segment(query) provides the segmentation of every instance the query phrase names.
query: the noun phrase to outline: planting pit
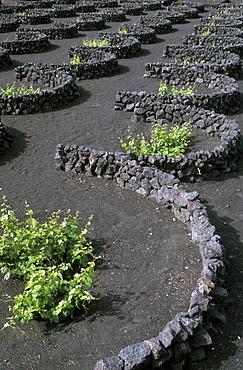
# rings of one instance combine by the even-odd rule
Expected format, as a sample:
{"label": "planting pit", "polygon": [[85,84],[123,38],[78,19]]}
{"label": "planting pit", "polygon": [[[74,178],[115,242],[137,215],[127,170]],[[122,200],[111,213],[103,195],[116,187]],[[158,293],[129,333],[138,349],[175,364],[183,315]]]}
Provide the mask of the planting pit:
{"label": "planting pit", "polygon": [[[232,53],[228,51],[221,51],[215,52],[214,48],[197,46],[193,47],[193,48],[179,44],[173,44],[171,45],[166,45],[166,46],[162,55],[163,62],[170,62],[175,63],[186,66],[197,66],[198,68],[202,68],[208,71],[225,74],[236,79],[240,77],[242,63],[240,58],[238,54]],[[149,63],[145,65],[146,71],[146,77],[157,77],[161,75],[161,70],[159,69],[162,63]]]}
{"label": "planting pit", "polygon": [[138,25],[134,24],[133,25],[129,24],[122,24],[119,29],[117,33],[125,34],[128,36],[134,37],[139,40],[142,44],[147,44],[155,42],[157,40],[157,36],[155,30],[147,26]]}
{"label": "planting pit", "polygon": [[[240,96],[238,84],[235,79],[224,75],[212,72],[205,72],[205,70],[194,67],[190,67],[180,66],[176,64],[162,64],[160,67],[160,74],[156,76],[160,81],[156,87],[157,92],[137,91],[118,91],[115,98],[115,109],[120,110],[133,111],[135,115],[135,119],[142,122],[150,116],[155,116],[156,112],[156,106],[167,103],[172,104],[189,105],[195,107],[202,107],[206,109],[213,109],[217,112],[221,113],[238,111],[240,106]],[[191,94],[175,93],[169,91],[173,86],[180,90],[181,88],[185,89],[189,88],[193,90]],[[158,91],[160,83],[168,85],[168,92],[159,94]],[[154,88],[155,83],[151,83]]]}
{"label": "planting pit", "polygon": [[161,34],[170,33],[172,30],[172,24],[170,20],[162,18],[163,17],[157,16],[153,16],[141,15],[139,19],[139,23],[144,26],[147,26],[155,30],[156,33]]}
{"label": "planting pit", "polygon": [[187,34],[183,36],[182,40],[182,44],[190,47],[197,46],[201,46],[205,47],[205,46],[214,48],[216,53],[217,52],[223,50],[232,52],[238,54],[242,59],[243,55],[243,39],[239,37],[235,37],[215,35],[209,36],[204,36],[192,34]]}
{"label": "planting pit", "polygon": [[79,52],[83,53],[86,50],[98,50],[111,53],[115,55],[119,59],[132,57],[141,51],[141,44],[136,38],[124,35],[120,35],[116,33],[99,32],[99,36],[100,40],[109,40],[109,46],[83,46],[85,45],[79,46],[71,46],[69,51],[69,55],[72,60],[77,56],[79,57]]}
{"label": "planting pit", "polygon": [[4,115],[14,114],[18,115],[23,114],[30,114],[38,112],[49,112],[55,109],[62,107],[80,95],[78,88],[75,84],[72,76],[68,75],[62,70],[51,69],[49,65],[45,65],[40,63],[27,63],[22,66],[15,68],[17,82],[25,82],[27,86],[32,85],[34,88],[39,87],[41,88],[40,92],[30,93],[26,93],[19,95],[12,95],[0,94],[0,113]]}
{"label": "planting pit", "polygon": [[82,13],[84,14],[80,14],[75,23],[77,26],[78,31],[88,31],[101,30],[105,28],[105,20],[101,17],[96,16],[98,15],[87,13]]}

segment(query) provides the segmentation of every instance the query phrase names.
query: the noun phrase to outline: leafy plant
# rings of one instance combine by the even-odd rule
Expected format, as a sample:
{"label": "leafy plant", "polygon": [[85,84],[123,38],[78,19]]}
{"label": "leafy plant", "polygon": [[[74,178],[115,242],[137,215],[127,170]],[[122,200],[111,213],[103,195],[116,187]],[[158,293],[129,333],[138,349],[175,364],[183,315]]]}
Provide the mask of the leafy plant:
{"label": "leafy plant", "polygon": [[210,31],[209,27],[205,32],[200,33],[201,36],[204,36],[215,35],[215,33]]}
{"label": "leafy plant", "polygon": [[[172,86],[171,89],[171,93],[173,94],[190,95],[194,93],[194,89],[191,87],[185,88],[183,87],[179,88],[179,89],[174,86]],[[168,87],[166,83],[161,82],[159,87],[158,92],[160,94],[168,94],[169,92],[169,91]]]}
{"label": "leafy plant", "polygon": [[87,40],[83,40],[83,45],[86,46],[97,47],[104,46],[108,46],[110,45],[110,41],[107,39],[95,39],[91,40],[85,39]]}
{"label": "leafy plant", "polygon": [[172,87],[172,94],[188,95],[194,94],[194,90],[193,87],[189,87],[187,88],[181,87],[178,89],[177,87],[173,86]]}
{"label": "leafy plant", "polygon": [[85,238],[92,219],[88,221],[83,229],[79,227],[78,214],[71,216],[70,211],[63,212],[59,210],[51,215],[46,222],[40,224],[33,216],[33,212],[25,202],[26,221],[20,222],[4,197],[0,220],[2,231],[0,238],[0,268],[5,280],[14,275],[23,279],[25,284],[23,293],[14,297],[12,311],[14,316],[10,317],[11,322],[18,320],[25,325],[31,320],[38,317],[57,323],[67,317],[72,317],[76,309],[80,308],[87,309],[86,305],[95,299],[89,291],[92,286],[96,258],[93,253],[92,245]]}
{"label": "leafy plant", "polygon": [[70,63],[73,65],[79,64],[83,63],[82,62],[79,56],[76,56],[72,59],[71,59]]}
{"label": "leafy plant", "polygon": [[158,91],[159,94],[167,94],[168,92],[168,88],[166,83],[160,82],[160,85]]}
{"label": "leafy plant", "polygon": [[8,84],[7,83],[5,88],[0,87],[0,94],[11,95],[21,95],[31,93],[38,93],[40,92],[40,88],[34,89],[33,85],[31,85],[28,87],[23,84],[21,86],[17,87],[16,88],[16,83],[11,84],[13,85]]}
{"label": "leafy plant", "polygon": [[189,144],[189,139],[191,132],[189,124],[185,124],[180,127],[179,125],[175,125],[169,130],[166,125],[160,125],[156,123],[151,126],[151,139],[147,141],[143,133],[134,137],[129,134],[128,138],[127,136],[128,143],[126,143],[120,139],[121,146],[127,151],[130,151],[138,155],[143,154],[148,156],[151,155],[168,155],[173,157],[184,154],[186,149]]}
{"label": "leafy plant", "polygon": [[134,31],[132,30],[128,30],[125,28],[120,28],[118,32],[118,33],[122,34],[126,34],[131,33]]}

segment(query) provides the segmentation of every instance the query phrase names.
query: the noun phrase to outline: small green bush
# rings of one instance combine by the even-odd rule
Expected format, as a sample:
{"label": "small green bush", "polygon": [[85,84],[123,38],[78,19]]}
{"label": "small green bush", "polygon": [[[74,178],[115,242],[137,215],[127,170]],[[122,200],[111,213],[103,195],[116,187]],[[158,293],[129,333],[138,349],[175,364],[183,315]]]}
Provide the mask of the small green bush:
{"label": "small green bush", "polygon": [[160,125],[156,123],[151,126],[151,139],[147,141],[143,133],[135,138],[131,135],[127,136],[128,143],[126,143],[120,139],[121,146],[127,151],[131,151],[137,155],[143,154],[147,156],[152,155],[160,155],[162,156],[167,155],[173,157],[184,154],[189,144],[189,139],[191,132],[189,124],[185,124],[180,127],[176,125],[169,130],[166,125]]}
{"label": "small green bush", "polygon": [[82,62],[79,56],[75,56],[72,60],[71,58],[70,64],[74,65],[79,64],[83,63]]}
{"label": "small green bush", "polygon": [[[171,88],[171,93],[173,94],[190,95],[194,93],[194,91],[193,87],[189,87],[187,88],[181,87],[178,89],[177,87],[173,86]],[[159,94],[167,94],[169,93],[169,89],[166,83],[160,82],[160,85],[158,91]]]}
{"label": "small green bush", "polygon": [[24,291],[13,298],[13,305],[11,309],[14,315],[10,320],[18,320],[25,325],[31,320],[38,317],[56,323],[68,317],[72,317],[76,309],[82,308],[86,310],[86,304],[95,299],[89,291],[92,286],[96,258],[93,253],[93,248],[87,241],[85,237],[91,222],[90,218],[83,229],[79,227],[78,213],[73,217],[69,211],[64,212],[60,211],[54,212],[43,225],[33,217],[33,213],[26,202],[26,221],[20,222],[4,198],[1,210],[0,222],[2,230],[0,238],[0,268],[5,280],[13,274],[24,280]]}
{"label": "small green bush", "polygon": [[84,46],[99,47],[104,46],[108,46],[110,45],[110,41],[107,39],[101,39],[103,40],[96,39],[90,40],[86,39],[82,41]]}
{"label": "small green bush", "polygon": [[7,83],[5,88],[0,87],[0,94],[11,95],[21,95],[31,93],[38,93],[40,92],[40,88],[34,89],[33,85],[31,85],[28,87],[23,84],[21,86],[17,87],[16,88],[16,83],[11,84],[13,85],[8,84]]}

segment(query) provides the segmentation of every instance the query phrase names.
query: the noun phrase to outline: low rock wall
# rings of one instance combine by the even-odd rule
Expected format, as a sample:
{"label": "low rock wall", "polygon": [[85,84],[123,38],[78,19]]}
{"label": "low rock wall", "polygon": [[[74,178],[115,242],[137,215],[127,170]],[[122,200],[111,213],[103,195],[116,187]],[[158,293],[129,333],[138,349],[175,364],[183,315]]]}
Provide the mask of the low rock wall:
{"label": "low rock wall", "polygon": [[55,21],[57,22],[53,22],[51,27],[38,29],[39,28],[27,28],[21,27],[20,26],[19,31],[24,32],[22,31],[29,32],[40,32],[48,37],[48,39],[61,39],[72,38],[78,35],[78,33],[77,24],[66,22],[59,22]]}
{"label": "low rock wall", "polygon": [[200,2],[196,2],[184,1],[180,2],[182,1],[176,1],[176,5],[178,6],[182,5],[180,6],[187,6],[189,7],[198,9],[198,12],[201,13],[205,12],[205,7],[203,1],[202,3]]}
{"label": "low rock wall", "polygon": [[0,70],[2,70],[8,68],[12,63],[12,61],[9,54],[9,51],[5,49],[1,48],[0,49]]}
{"label": "low rock wall", "polygon": [[165,10],[158,10],[155,15],[170,20],[172,24],[177,24],[184,23],[186,18],[185,14],[181,13],[181,12]]}
{"label": "low rock wall", "polygon": [[106,23],[107,22],[123,22],[127,20],[125,12],[121,9],[107,8],[105,8],[97,12],[97,15],[104,19]]}
{"label": "low rock wall", "polygon": [[39,112],[46,112],[51,111],[66,104],[70,101],[79,96],[79,91],[72,76],[68,75],[63,71],[55,70],[50,69],[49,65],[31,63],[27,63],[22,66],[20,66],[15,69],[17,81],[25,81],[32,84],[36,83],[49,87],[38,92],[19,95],[10,95],[0,94],[0,114],[6,115],[9,114],[29,114]]}
{"label": "low rock wall", "polygon": [[[174,59],[173,63],[190,66],[195,66],[195,64],[197,68],[203,68],[208,71],[225,74],[236,79],[241,75],[241,70],[242,62],[238,54],[232,53],[228,51],[220,51],[216,52],[212,47],[206,47],[196,46],[192,48],[179,44],[173,44],[171,45],[166,45],[166,46],[162,55],[162,58],[172,58]],[[162,63],[148,63],[145,65],[146,71],[146,77],[161,77],[161,71]]]}
{"label": "low rock wall", "polygon": [[194,46],[209,46],[214,48],[215,52],[217,52],[223,50],[230,51],[237,54],[242,58],[243,56],[243,39],[240,37],[232,37],[216,35],[204,36],[192,34],[185,34],[182,39],[182,43],[183,45],[187,45],[191,47]]}
{"label": "low rock wall", "polygon": [[143,14],[143,9],[142,5],[127,2],[125,3],[121,3],[120,5],[123,12],[127,15],[134,15],[134,16]]}
{"label": "low rock wall", "polygon": [[[236,170],[236,162],[241,153],[242,145],[239,128],[237,124],[223,115],[217,114],[215,112],[178,105],[171,105],[165,104],[157,112],[158,118],[158,122],[162,124],[175,124],[182,125],[188,121],[197,133],[203,132],[209,138],[213,136],[218,137],[219,145],[213,150],[208,150],[192,152],[175,158],[167,156],[162,157],[158,155],[148,157],[143,155],[137,156],[124,153],[108,153],[87,149],[80,150],[77,146],[72,150],[65,150],[61,156],[57,158],[59,169],[68,171],[83,172],[89,175],[102,177],[110,179],[115,179],[123,186],[147,195],[152,191],[155,197],[158,195],[155,188],[150,184],[140,183],[141,179],[134,175],[134,171],[143,167],[152,167],[170,173],[183,180],[193,182],[202,179],[219,175],[220,172],[228,172]],[[129,157],[132,161],[127,161]]]}
{"label": "low rock wall", "polygon": [[97,50],[86,50],[80,51],[80,58],[83,63],[77,64],[67,64],[57,65],[51,64],[50,66],[54,69],[59,68],[57,69],[63,70],[74,78],[78,80],[93,79],[101,78],[114,73],[117,72],[120,67],[116,58],[113,54],[107,53]]}
{"label": "low rock wall", "polygon": [[98,8],[114,8],[118,7],[118,1],[116,0],[99,0],[101,1],[97,0],[99,1],[93,1],[94,5]]}
{"label": "low rock wall", "polygon": [[1,47],[8,50],[10,54],[28,54],[41,52],[45,50],[51,49],[51,45],[48,39],[47,35],[43,34],[38,31],[38,32],[28,30],[28,31],[24,30],[24,31],[17,30],[16,35],[16,40],[0,42],[0,47]]}
{"label": "low rock wall", "polygon": [[127,24],[122,24],[120,27],[118,32],[121,33],[125,31],[125,34],[128,36],[134,37],[139,40],[142,44],[147,44],[155,42],[157,40],[157,36],[155,30],[146,26],[139,25],[133,24],[135,25]]}
{"label": "low rock wall", "polygon": [[76,12],[74,8],[72,6],[62,5],[54,4],[56,5],[53,5],[51,10],[50,11],[50,16],[54,18],[63,18],[74,17],[76,16]]}
{"label": "low rock wall", "polygon": [[184,14],[186,19],[191,19],[198,18],[199,16],[199,12],[197,8],[190,7],[184,6],[180,6],[176,5],[178,3],[174,3],[176,4],[168,7],[168,10],[174,12],[179,12],[183,14]]}
{"label": "low rock wall", "polygon": [[225,277],[225,250],[221,242],[220,236],[216,232],[208,217],[205,206],[199,202],[197,191],[187,192],[174,176],[150,166],[146,166],[145,162],[139,163],[136,157],[131,153],[102,152],[75,145],[68,145],[58,144],[55,157],[57,169],[64,169],[68,171],[74,168],[78,172],[85,172],[90,176],[99,176],[113,179],[121,186],[135,191],[139,194],[153,199],[171,209],[175,217],[186,225],[192,236],[192,240],[199,249],[202,260],[202,271],[196,287],[192,292],[188,311],[179,313],[174,317],[156,337],[134,344],[122,349],[116,356],[104,358],[96,363],[95,370],[134,369],[141,369],[145,368],[154,369],[175,364],[180,370],[185,364],[186,360],[197,361],[206,357],[204,347],[213,344],[208,329],[213,327],[214,320],[225,322],[224,307],[227,303],[228,293],[224,287]]}
{"label": "low rock wall", "polygon": [[153,16],[141,15],[139,19],[139,23],[142,25],[147,26],[154,29],[156,33],[161,34],[170,33],[172,30],[172,25],[171,21],[167,19],[163,19],[162,17],[157,16]]}
{"label": "low rock wall", "polygon": [[1,16],[0,29],[0,33],[14,32],[18,28],[20,23],[19,22],[17,19],[11,16],[7,15],[6,16],[2,15]]}
{"label": "low rock wall", "polygon": [[206,33],[208,33],[212,35],[226,36],[233,37],[239,37],[243,38],[243,30],[233,27],[215,26],[199,25],[195,25],[193,29],[193,33],[194,33],[197,35],[202,35]]}
{"label": "low rock wall", "polygon": [[213,18],[201,18],[200,23],[202,24],[200,25],[216,26],[233,27],[241,29],[243,28],[243,22],[240,20],[236,20],[227,18],[223,19],[217,18],[211,19]]}
{"label": "low rock wall", "polygon": [[136,38],[117,34],[118,33],[113,33],[99,32],[100,39],[107,39],[110,41],[110,45],[108,46],[93,47],[87,46],[71,46],[69,51],[69,55],[71,59],[75,58],[77,56],[81,53],[83,54],[84,50],[88,52],[93,49],[94,50],[98,50],[114,54],[118,59],[126,58],[131,57],[135,55],[141,51],[141,44]]}
{"label": "low rock wall", "polygon": [[118,91],[115,98],[115,110],[121,110],[132,111],[136,117],[136,121],[146,122],[152,119],[156,119],[161,106],[166,103],[169,104],[175,104],[189,105],[195,107],[201,107],[221,113],[238,111],[240,106],[240,94],[238,84],[235,79],[224,75],[210,72],[206,72],[195,67],[188,68],[174,64],[165,64],[161,67],[161,73],[160,80],[167,85],[179,88],[193,88],[195,92],[189,95],[183,94],[174,94],[170,92],[166,94],[153,93],[144,91]]}
{"label": "low rock wall", "polygon": [[43,12],[40,10],[36,10],[34,9],[28,12],[24,12],[23,14],[16,14],[16,18],[20,24],[31,24],[33,25],[38,24],[42,24],[51,23],[51,17],[49,12]]}
{"label": "low rock wall", "polygon": [[84,13],[79,16],[76,21],[77,29],[80,31],[89,31],[100,30],[105,28],[105,20],[101,17],[97,17],[99,16],[92,14],[94,15]]}

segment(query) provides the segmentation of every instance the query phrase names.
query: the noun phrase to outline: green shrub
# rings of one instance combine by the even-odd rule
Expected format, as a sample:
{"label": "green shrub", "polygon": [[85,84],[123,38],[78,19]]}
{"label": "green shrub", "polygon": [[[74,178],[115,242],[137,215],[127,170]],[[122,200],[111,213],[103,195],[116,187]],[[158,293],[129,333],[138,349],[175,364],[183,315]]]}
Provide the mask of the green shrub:
{"label": "green shrub", "polygon": [[100,39],[96,39],[90,40],[86,39],[82,41],[84,46],[99,47],[104,46],[108,46],[110,45],[110,41],[108,39],[98,40]]}
{"label": "green shrub", "polygon": [[25,325],[32,319],[40,317],[56,324],[67,317],[72,317],[76,309],[82,308],[86,310],[86,305],[95,299],[88,290],[92,287],[95,263],[95,258],[92,247],[85,237],[91,222],[90,218],[83,229],[79,227],[78,213],[73,217],[69,211],[64,212],[60,211],[54,212],[42,225],[33,217],[33,213],[26,202],[26,221],[20,222],[4,198],[1,210],[0,220],[2,231],[0,238],[0,269],[4,275],[4,279],[8,279],[12,274],[24,280],[24,292],[12,298],[14,303],[11,309],[14,315],[10,320],[18,320]]}
{"label": "green shrub", "polygon": [[82,62],[79,56],[75,56],[72,60],[71,58],[70,64],[74,65],[79,64],[83,63]]}
{"label": "green shrub", "polygon": [[28,87],[23,84],[21,86],[17,87],[16,88],[16,83],[11,84],[13,85],[8,84],[7,83],[5,88],[0,87],[0,94],[11,95],[21,95],[31,93],[38,93],[40,92],[40,88],[34,89],[33,85],[31,85]]}
{"label": "green shrub", "polygon": [[167,94],[168,92],[168,88],[166,83],[160,82],[160,85],[158,91],[159,94]]}
{"label": "green shrub", "polygon": [[[173,94],[190,95],[194,93],[194,89],[191,87],[186,88],[182,87],[179,88],[179,89],[174,86],[172,86],[171,89],[171,93]],[[166,83],[161,82],[159,87],[158,92],[160,94],[167,94],[169,93],[169,89]]]}
{"label": "green shrub", "polygon": [[160,155],[162,156],[167,155],[173,157],[184,154],[189,143],[189,139],[191,132],[189,124],[185,124],[180,127],[177,125],[174,126],[169,130],[166,125],[160,125],[156,123],[151,126],[151,136],[150,140],[146,140],[144,134],[138,135],[135,138],[130,135],[127,137],[128,143],[126,143],[120,139],[121,145],[126,151],[130,151],[138,155],[143,154],[147,156],[152,155]]}

